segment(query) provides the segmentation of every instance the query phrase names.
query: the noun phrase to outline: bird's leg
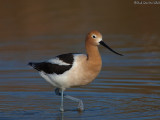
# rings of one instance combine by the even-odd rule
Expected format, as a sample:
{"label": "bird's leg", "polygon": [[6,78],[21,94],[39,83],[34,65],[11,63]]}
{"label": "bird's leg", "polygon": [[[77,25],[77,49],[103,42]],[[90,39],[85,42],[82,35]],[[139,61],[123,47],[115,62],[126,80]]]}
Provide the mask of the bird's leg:
{"label": "bird's leg", "polygon": [[80,103],[78,105],[78,109],[79,111],[83,111],[84,109],[83,101],[79,99],[68,95],[64,95],[64,97],[77,102]]}
{"label": "bird's leg", "polygon": [[61,88],[56,88],[55,90],[55,94],[59,96],[61,96],[60,89]]}
{"label": "bird's leg", "polygon": [[62,111],[64,111],[63,104],[63,95],[64,97],[63,93],[63,89],[61,89],[61,104],[60,111],[64,112]]}
{"label": "bird's leg", "polygon": [[56,88],[55,91],[56,95],[61,96],[61,102],[60,111],[63,112],[64,111],[63,104],[63,99],[64,95],[63,94],[64,90],[62,88],[61,90],[61,94],[60,92],[60,88]]}
{"label": "bird's leg", "polygon": [[[63,105],[63,96],[68,99],[72,100],[79,103],[78,106],[78,110],[83,111],[84,109],[83,101],[77,98],[64,94],[63,93],[63,89],[61,93],[60,92],[60,88],[56,88],[55,91],[56,95],[61,96],[61,106],[60,110],[62,111]],[[63,95],[62,96],[62,94],[63,94]]]}

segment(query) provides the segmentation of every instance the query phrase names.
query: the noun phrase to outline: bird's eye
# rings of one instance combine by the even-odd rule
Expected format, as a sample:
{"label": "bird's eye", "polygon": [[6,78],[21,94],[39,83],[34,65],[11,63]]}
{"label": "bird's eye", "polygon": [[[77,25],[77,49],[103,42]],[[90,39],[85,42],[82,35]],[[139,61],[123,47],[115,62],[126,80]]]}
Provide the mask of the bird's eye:
{"label": "bird's eye", "polygon": [[94,35],[91,37],[96,38],[96,36]]}

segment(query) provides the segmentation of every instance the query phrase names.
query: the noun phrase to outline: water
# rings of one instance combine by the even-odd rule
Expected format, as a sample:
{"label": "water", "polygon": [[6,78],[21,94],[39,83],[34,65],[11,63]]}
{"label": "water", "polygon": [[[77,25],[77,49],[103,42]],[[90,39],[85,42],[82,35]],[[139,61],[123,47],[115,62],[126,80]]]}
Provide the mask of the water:
{"label": "water", "polygon": [[[11,1],[1,1],[0,7],[2,15],[0,22],[1,26],[0,31],[0,112],[0,119],[5,120],[38,120],[48,120],[52,119],[61,120],[89,120],[93,119],[108,120],[112,119],[117,120],[160,120],[160,74],[160,41],[159,43],[160,35],[158,30],[160,16],[157,14],[158,10],[157,6],[150,5],[146,6],[137,6],[130,2],[120,2],[116,0],[112,2],[106,1],[102,1],[98,4],[93,0],[91,6],[89,1],[75,2],[71,0],[69,2],[43,1],[35,1],[33,2],[24,2],[19,1],[15,2]],[[43,61],[59,54],[73,52],[85,52],[84,45],[85,34],[92,29],[98,29],[103,35],[103,40],[112,48],[118,52],[124,54],[124,56],[118,56],[101,46],[99,48],[102,56],[103,64],[102,71],[92,84],[82,87],[67,89],[66,94],[82,99],[85,107],[85,112],[76,112],[77,103],[65,99],[65,112],[63,113],[59,112],[60,102],[60,97],[56,96],[54,92],[54,88],[48,83],[40,77],[38,73],[26,65],[30,61]]]}

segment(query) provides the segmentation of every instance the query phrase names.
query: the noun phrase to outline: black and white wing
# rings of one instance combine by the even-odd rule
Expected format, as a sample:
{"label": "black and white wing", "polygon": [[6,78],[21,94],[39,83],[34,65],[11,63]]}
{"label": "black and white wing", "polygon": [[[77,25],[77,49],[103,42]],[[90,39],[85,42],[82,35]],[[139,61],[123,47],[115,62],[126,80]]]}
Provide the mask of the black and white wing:
{"label": "black and white wing", "polygon": [[27,63],[35,69],[41,72],[43,72],[47,74],[55,74],[53,73],[58,74],[63,74],[64,72],[69,70],[69,68],[70,70],[72,66],[74,61],[74,55],[71,53],[67,53],[69,54],[64,54],[57,56],[54,58],[44,62],[38,62],[40,63],[32,62]]}

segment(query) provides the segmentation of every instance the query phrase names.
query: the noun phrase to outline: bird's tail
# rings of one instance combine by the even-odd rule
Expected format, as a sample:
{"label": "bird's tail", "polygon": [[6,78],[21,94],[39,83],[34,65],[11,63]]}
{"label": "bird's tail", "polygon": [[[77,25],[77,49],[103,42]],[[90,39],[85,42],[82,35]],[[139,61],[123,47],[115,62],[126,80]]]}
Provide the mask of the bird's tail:
{"label": "bird's tail", "polygon": [[28,64],[29,66],[33,66],[33,62],[29,62]]}
{"label": "bird's tail", "polygon": [[30,62],[27,64],[35,69],[37,69],[37,67],[36,63],[32,62]]}
{"label": "bird's tail", "polygon": [[42,67],[43,67],[43,63],[42,65],[43,61],[42,63],[30,62],[29,61],[28,65],[39,71],[41,71]]}

